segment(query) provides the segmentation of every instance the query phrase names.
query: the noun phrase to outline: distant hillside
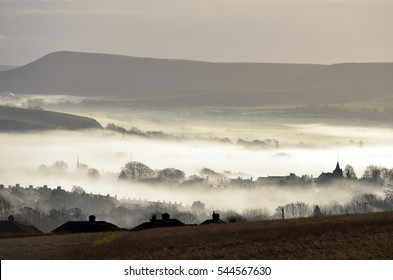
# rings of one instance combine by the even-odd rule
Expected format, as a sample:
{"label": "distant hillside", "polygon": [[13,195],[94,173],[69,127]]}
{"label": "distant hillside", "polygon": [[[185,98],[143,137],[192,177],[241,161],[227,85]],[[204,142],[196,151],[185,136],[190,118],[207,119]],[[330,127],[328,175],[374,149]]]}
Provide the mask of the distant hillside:
{"label": "distant hillside", "polygon": [[4,71],[13,69],[18,67],[19,66],[4,65],[0,65],[0,71]]}
{"label": "distant hillside", "polygon": [[393,95],[393,63],[356,63],[327,65],[252,63],[217,63],[181,60],[143,58],[103,54],[67,52],[55,52],[47,55],[31,63],[11,70],[0,72],[0,92],[27,93],[31,94],[95,96],[134,99],[138,102],[156,105],[221,106],[260,106],[268,104],[297,103],[302,104],[334,103],[360,101]]}
{"label": "distant hillside", "polygon": [[66,129],[65,130],[89,129],[96,128],[103,128],[96,120],[90,118],[55,112],[40,110],[27,109],[10,107],[0,106],[0,131],[16,131],[39,130]]}

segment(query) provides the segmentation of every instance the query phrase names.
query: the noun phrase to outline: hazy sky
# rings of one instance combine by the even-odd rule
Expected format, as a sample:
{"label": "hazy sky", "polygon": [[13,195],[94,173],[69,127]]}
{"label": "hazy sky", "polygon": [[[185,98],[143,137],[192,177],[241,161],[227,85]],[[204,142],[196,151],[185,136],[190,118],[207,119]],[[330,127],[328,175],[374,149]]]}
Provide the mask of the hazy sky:
{"label": "hazy sky", "polygon": [[379,61],[393,61],[393,0],[388,0],[0,0],[0,64],[22,65],[50,52],[61,50],[112,53],[138,56],[172,58],[179,58],[214,61],[286,62],[295,63],[325,63]]}

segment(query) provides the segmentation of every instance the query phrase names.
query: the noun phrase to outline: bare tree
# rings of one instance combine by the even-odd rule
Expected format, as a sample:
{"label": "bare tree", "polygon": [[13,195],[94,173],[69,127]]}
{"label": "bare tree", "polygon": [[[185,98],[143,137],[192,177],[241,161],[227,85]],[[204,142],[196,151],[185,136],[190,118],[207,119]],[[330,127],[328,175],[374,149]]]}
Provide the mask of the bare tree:
{"label": "bare tree", "polygon": [[385,190],[384,193],[385,195],[384,202],[387,208],[391,210],[392,208],[393,210],[393,188],[392,188],[388,190]]}
{"label": "bare tree", "polygon": [[5,220],[7,220],[9,215],[12,215],[14,211],[13,212],[13,208],[10,202],[2,196],[0,196],[0,219]]}
{"label": "bare tree", "polygon": [[63,170],[62,171],[67,169],[68,168],[68,164],[64,161],[62,160],[58,160],[60,161],[56,161],[53,165],[54,168],[59,170]]}
{"label": "bare tree", "polygon": [[382,167],[381,170],[381,175],[382,183],[384,184],[388,184],[390,182],[391,176],[390,170],[384,167]]}
{"label": "bare tree", "polygon": [[119,178],[123,178],[135,180],[141,180],[151,178],[155,176],[155,172],[151,168],[144,164],[140,162],[132,161],[133,162],[128,162],[123,166],[119,176]]}
{"label": "bare tree", "polygon": [[369,165],[364,172],[362,179],[374,184],[381,184],[383,181],[381,174],[381,168],[377,166],[373,165]]}
{"label": "bare tree", "polygon": [[277,207],[276,210],[276,217],[280,217],[282,213],[283,208],[284,209],[285,217],[286,218],[294,218],[307,217],[311,216],[312,212],[310,207],[309,205],[302,202],[295,202],[297,203],[292,203]]}
{"label": "bare tree", "polygon": [[94,168],[89,168],[87,172],[88,177],[93,178],[99,178],[100,174],[98,170]]}
{"label": "bare tree", "polygon": [[346,210],[344,206],[340,204],[336,201],[333,201],[329,203],[329,204],[322,207],[321,208],[322,215],[341,215],[346,213]]}
{"label": "bare tree", "polygon": [[83,221],[87,219],[87,214],[83,212],[80,208],[72,208],[67,210],[67,216],[71,219],[69,220],[76,221]]}
{"label": "bare tree", "polygon": [[78,186],[75,186],[75,185],[71,188],[71,192],[77,194],[84,194],[86,193],[84,189],[82,187]]}
{"label": "bare tree", "polygon": [[349,164],[345,166],[343,174],[347,179],[357,179],[357,177],[353,167]]}
{"label": "bare tree", "polygon": [[185,174],[183,171],[173,168],[166,168],[162,170],[159,170],[158,173],[158,177],[161,179],[169,181],[183,181],[185,178]]}
{"label": "bare tree", "polygon": [[201,213],[205,211],[205,204],[200,201],[194,201],[191,206],[191,210],[194,212],[199,213]]}
{"label": "bare tree", "polygon": [[242,211],[242,216],[246,219],[250,221],[256,221],[265,220],[269,220],[270,218],[270,213],[268,209],[267,208],[263,208],[255,209],[250,208]]}
{"label": "bare tree", "polygon": [[45,215],[45,213],[40,209],[39,208],[23,207],[23,208],[18,210],[18,215],[19,217],[24,223],[29,224],[38,225],[41,223],[42,219]]}
{"label": "bare tree", "polygon": [[380,208],[380,201],[376,196],[376,195],[368,193],[363,193],[365,194],[360,194],[353,197],[350,202],[349,204],[349,208],[351,212],[356,213],[363,213],[372,212],[375,210]]}

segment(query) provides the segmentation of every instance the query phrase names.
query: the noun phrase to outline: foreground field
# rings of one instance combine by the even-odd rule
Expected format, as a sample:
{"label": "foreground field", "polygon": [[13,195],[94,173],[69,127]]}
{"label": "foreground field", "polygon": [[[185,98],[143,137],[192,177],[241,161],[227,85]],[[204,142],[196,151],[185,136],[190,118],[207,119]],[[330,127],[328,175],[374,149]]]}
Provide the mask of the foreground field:
{"label": "foreground field", "polygon": [[184,227],[180,228],[166,228],[134,232],[91,233],[85,234],[49,235],[32,237],[0,239],[0,259],[7,259],[393,259],[393,212],[380,213],[329,217],[242,223]]}

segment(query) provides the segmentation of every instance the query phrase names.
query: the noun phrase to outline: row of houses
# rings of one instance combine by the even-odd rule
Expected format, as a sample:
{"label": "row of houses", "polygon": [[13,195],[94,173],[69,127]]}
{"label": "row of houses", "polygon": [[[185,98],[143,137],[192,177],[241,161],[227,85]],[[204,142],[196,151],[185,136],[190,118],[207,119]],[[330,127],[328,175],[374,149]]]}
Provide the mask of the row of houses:
{"label": "row of houses", "polygon": [[[125,231],[128,229],[123,229],[111,223],[104,221],[97,221],[95,215],[90,215],[87,221],[69,221],[51,231],[54,233],[72,233],[95,232],[120,231]],[[14,220],[14,216],[10,215],[7,221],[0,221],[0,235],[7,236],[27,236],[43,234],[43,233],[35,227],[31,225],[25,225]],[[188,225],[176,219],[171,219],[169,213],[163,213],[161,219],[157,219],[156,215],[153,215],[151,219],[147,222],[145,222],[129,230],[136,231],[156,228],[171,227],[194,226],[196,224]],[[204,221],[200,225],[226,223],[220,219],[220,214],[213,212],[212,218]]]}
{"label": "row of houses", "polygon": [[342,168],[340,166],[339,162],[337,162],[336,167],[332,172],[322,172],[319,176],[315,178],[311,175],[311,176],[306,175],[298,176],[294,173],[290,173],[289,175],[277,176],[273,176],[269,175],[265,177],[259,177],[255,180],[253,177],[249,178],[244,178],[240,177],[232,179],[227,178],[207,176],[206,179],[210,183],[210,187],[224,188],[231,187],[237,187],[250,188],[258,186],[267,186],[290,185],[309,185],[314,183],[319,184],[326,184],[336,182],[340,180],[345,179]]}

